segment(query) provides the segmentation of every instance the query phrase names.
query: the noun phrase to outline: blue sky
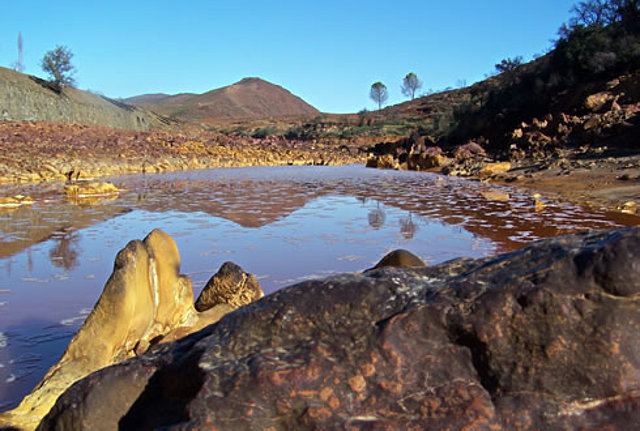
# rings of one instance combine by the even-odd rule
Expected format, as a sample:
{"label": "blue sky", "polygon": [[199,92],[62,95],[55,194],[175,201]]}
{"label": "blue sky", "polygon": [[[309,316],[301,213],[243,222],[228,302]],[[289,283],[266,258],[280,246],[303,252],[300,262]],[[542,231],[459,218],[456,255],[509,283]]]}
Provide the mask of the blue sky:
{"label": "blue sky", "polygon": [[245,77],[256,76],[283,86],[324,112],[357,112],[363,108],[375,109],[376,105],[368,97],[370,85],[376,81],[383,81],[389,88],[389,105],[405,100],[400,91],[401,79],[409,72],[415,72],[424,83],[421,91],[455,86],[464,79],[469,84],[484,78],[502,58],[521,55],[527,60],[548,50],[559,26],[568,19],[573,0],[543,0],[528,2],[495,0],[477,1],[318,1],[172,1],[164,0],[58,1],[0,0],[0,66],[9,67],[17,58],[17,35],[23,33],[25,73],[46,77],[39,66],[42,56],[57,45],[66,45],[73,51],[78,87],[116,98],[148,93],[203,92],[233,83]]}

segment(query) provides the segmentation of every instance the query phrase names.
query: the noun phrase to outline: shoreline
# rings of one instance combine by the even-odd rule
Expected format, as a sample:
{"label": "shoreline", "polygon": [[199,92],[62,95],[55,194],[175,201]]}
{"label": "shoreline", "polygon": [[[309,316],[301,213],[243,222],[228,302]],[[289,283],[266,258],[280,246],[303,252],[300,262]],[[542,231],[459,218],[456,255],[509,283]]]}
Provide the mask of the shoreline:
{"label": "shoreline", "polygon": [[55,181],[94,179],[113,175],[151,173],[226,167],[305,165],[336,165],[364,163],[366,156],[359,153],[356,142],[312,142],[292,141],[276,138],[257,139],[246,137],[229,137],[208,132],[188,134],[170,134],[163,132],[140,132],[74,124],[0,122],[0,186],[43,183]]}
{"label": "shoreline", "polygon": [[[42,186],[44,192],[69,180],[96,180],[115,175],[170,172],[216,168],[299,165],[331,165],[366,164],[367,154],[361,151],[358,141],[293,141],[277,138],[255,139],[247,137],[229,137],[209,132],[176,133],[131,131],[76,124],[13,122],[0,122],[0,188],[8,190],[23,187]],[[502,186],[514,187],[581,205],[634,214],[640,203],[640,155],[609,152],[605,149],[599,153],[587,156],[578,152],[567,152],[564,157],[544,160],[529,159],[520,161],[507,172],[487,178],[476,176],[463,176],[459,177]],[[433,168],[426,171],[444,175],[441,168]]]}
{"label": "shoreline", "polygon": [[640,155],[604,156],[587,159],[573,158],[569,160],[563,159],[554,161],[551,166],[540,169],[533,163],[513,168],[504,176],[498,176],[487,182],[491,184],[520,188],[528,190],[532,193],[538,193],[584,206],[599,207],[628,214],[635,214],[640,204]]}

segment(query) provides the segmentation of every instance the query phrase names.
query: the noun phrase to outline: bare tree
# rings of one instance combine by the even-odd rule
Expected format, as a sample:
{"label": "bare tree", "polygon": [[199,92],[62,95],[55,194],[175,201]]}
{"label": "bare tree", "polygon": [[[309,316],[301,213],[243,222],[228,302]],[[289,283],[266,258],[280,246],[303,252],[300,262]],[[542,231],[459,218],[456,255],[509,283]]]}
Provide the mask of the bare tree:
{"label": "bare tree", "polygon": [[375,101],[378,105],[380,111],[382,105],[388,98],[388,94],[386,85],[381,82],[377,82],[373,84],[372,83],[370,93],[370,98]]}
{"label": "bare tree", "polygon": [[18,51],[18,57],[17,62],[16,62],[11,66],[14,70],[19,72],[23,72],[25,68],[24,66],[23,57],[23,42],[21,34],[21,32],[19,32],[17,41]]}
{"label": "bare tree", "polygon": [[75,81],[72,75],[75,73],[75,69],[71,62],[73,54],[66,46],[57,46],[55,49],[46,53],[42,60],[41,66],[44,71],[49,74],[52,82],[59,85],[66,85],[71,86],[75,84]]}
{"label": "bare tree", "polygon": [[422,87],[422,83],[418,77],[415,73],[411,72],[406,75],[403,79],[403,82],[401,88],[402,93],[406,96],[411,98],[411,100],[414,100],[416,91]]}

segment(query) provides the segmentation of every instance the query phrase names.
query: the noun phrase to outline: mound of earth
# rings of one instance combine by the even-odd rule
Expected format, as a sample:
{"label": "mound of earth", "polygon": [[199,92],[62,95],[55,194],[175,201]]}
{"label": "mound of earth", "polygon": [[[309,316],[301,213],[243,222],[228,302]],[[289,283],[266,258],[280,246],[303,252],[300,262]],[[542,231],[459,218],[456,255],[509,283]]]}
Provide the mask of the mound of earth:
{"label": "mound of earth", "polygon": [[200,94],[191,94],[187,93],[175,95],[154,94],[137,96],[125,100],[125,102],[150,109],[161,114],[188,121],[196,121],[207,124],[207,120],[223,118],[240,118],[251,119],[287,117],[309,117],[319,114],[318,110],[287,90],[281,87],[258,78],[245,78],[235,84]]}

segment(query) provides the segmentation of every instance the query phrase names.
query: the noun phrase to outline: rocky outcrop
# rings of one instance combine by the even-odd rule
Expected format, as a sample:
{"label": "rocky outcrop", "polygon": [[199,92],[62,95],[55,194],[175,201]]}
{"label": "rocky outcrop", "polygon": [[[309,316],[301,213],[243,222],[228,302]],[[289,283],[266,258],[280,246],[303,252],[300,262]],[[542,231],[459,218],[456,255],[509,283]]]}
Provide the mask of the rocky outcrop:
{"label": "rocky outcrop", "polygon": [[145,355],[94,373],[66,390],[38,429],[323,429],[597,429],[634,429],[640,420],[640,356],[636,347],[640,321],[640,268],[640,230],[626,229],[543,240],[510,254],[476,260],[462,259],[427,268],[382,268],[362,274],[341,275],[288,287],[224,317],[220,322],[175,343],[153,346]]}
{"label": "rocky outcrop", "polygon": [[[57,364],[52,367],[31,394],[27,396],[17,408],[0,416],[0,426],[4,423],[27,429],[33,429],[54,404],[59,395],[78,380],[97,370],[143,353],[152,345],[177,339],[217,321],[224,315],[238,306],[221,301],[199,313],[194,308],[192,287],[190,278],[180,274],[180,259],[176,245],[170,236],[159,230],[153,230],[143,241],[133,240],[116,256],[113,272],[93,310],[69,345]],[[258,286],[252,286],[254,295]]]}

